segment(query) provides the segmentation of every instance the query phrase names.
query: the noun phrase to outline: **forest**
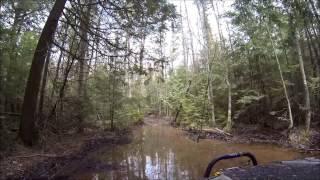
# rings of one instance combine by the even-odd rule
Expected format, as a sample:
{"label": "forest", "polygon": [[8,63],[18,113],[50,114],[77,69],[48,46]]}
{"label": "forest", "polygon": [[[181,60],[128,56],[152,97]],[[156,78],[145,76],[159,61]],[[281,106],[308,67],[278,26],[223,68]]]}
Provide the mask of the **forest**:
{"label": "forest", "polygon": [[71,137],[71,141],[88,134],[89,138],[102,133],[114,134],[111,139],[116,139],[118,135],[127,133],[138,126],[143,126],[149,118],[169,120],[169,126],[185,131],[200,138],[213,131],[216,136],[239,136],[239,143],[254,138],[270,144],[280,137],[290,149],[320,150],[320,1],[314,0],[119,0],[0,0],[0,161],[27,149],[42,153],[54,146],[51,142],[62,142]]}

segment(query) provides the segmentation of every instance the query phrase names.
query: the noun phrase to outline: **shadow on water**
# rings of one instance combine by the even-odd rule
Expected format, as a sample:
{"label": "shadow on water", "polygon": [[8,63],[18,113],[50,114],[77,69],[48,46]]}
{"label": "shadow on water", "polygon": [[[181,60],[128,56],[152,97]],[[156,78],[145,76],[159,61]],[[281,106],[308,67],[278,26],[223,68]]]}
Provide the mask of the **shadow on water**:
{"label": "shadow on water", "polygon": [[[289,149],[282,148],[272,145],[258,144],[254,145],[244,144],[232,144],[221,141],[207,140],[201,140],[197,143],[187,138],[180,130],[161,124],[150,125],[150,124],[137,129],[134,133],[134,138],[132,143],[115,147],[107,147],[90,156],[91,159],[117,167],[107,171],[92,172],[77,172],[74,178],[77,179],[162,179],[200,179],[202,176],[209,161],[217,156],[229,153],[244,151],[249,151],[256,155],[258,162],[261,164],[279,160],[292,160],[300,157],[303,155]],[[240,159],[224,161],[218,163],[216,169],[238,166],[247,166],[250,164],[246,158]]]}

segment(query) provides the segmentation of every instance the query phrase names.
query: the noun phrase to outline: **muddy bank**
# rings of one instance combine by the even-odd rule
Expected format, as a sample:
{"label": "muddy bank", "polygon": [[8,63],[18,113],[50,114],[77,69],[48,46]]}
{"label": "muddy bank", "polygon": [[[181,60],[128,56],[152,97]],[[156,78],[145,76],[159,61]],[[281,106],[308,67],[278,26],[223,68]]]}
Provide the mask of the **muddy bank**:
{"label": "muddy bank", "polygon": [[201,131],[194,130],[190,129],[182,128],[186,133],[189,138],[195,141],[199,141],[201,139],[212,139],[225,141],[230,143],[259,144],[259,143],[264,144],[272,144],[283,147],[288,148],[292,148],[304,153],[309,153],[314,154],[320,156],[320,132],[315,130],[311,130],[308,138],[302,137],[301,133],[296,128],[290,132],[281,132],[273,130],[267,129],[261,129],[253,126],[251,127],[239,127],[232,129],[231,133],[226,133],[220,129],[216,128],[205,128]]}
{"label": "muddy bank", "polygon": [[170,125],[175,128],[182,129],[189,138],[194,141],[198,141],[201,139],[208,139],[219,140],[231,143],[250,144],[270,144],[275,145],[286,148],[291,148],[299,151],[303,153],[309,153],[318,157],[320,157],[320,129],[315,128],[311,129],[308,138],[304,133],[304,128],[295,128],[289,131],[281,131],[269,128],[262,128],[256,125],[240,124],[233,128],[230,133],[224,132],[221,127],[219,128],[202,128],[201,131],[184,127],[179,126],[173,122],[173,117],[160,117],[153,115],[146,118],[145,121],[148,124],[161,124]]}
{"label": "muddy bank", "polygon": [[193,130],[185,129],[183,129],[188,137],[193,140],[198,141],[202,139],[209,139],[225,141],[231,143],[241,143],[248,144],[259,143],[272,144],[281,146],[286,147],[291,147],[290,143],[289,142],[286,137],[280,134],[264,135],[266,134],[258,133],[251,133],[253,132],[243,134],[238,132],[226,133],[221,132],[214,129],[205,129],[201,132]]}
{"label": "muddy bank", "polygon": [[46,149],[38,148],[30,149],[26,148],[21,145],[18,145],[17,150],[8,157],[1,160],[0,165],[0,170],[1,174],[0,179],[6,179],[37,178],[35,179],[42,178],[46,179],[49,178],[66,178],[76,170],[78,171],[82,169],[88,171],[91,169],[98,169],[109,170],[115,168],[110,165],[97,162],[93,162],[85,159],[88,154],[106,146],[113,146],[130,143],[130,138],[131,130],[125,130],[117,133],[113,132],[96,131],[79,135],[74,135],[62,138],[64,140],[48,142]]}
{"label": "muddy bank", "polygon": [[222,130],[222,128],[202,128],[202,131],[197,130],[178,126],[172,122],[173,118],[171,117],[164,117],[150,116],[144,120],[148,124],[163,124],[170,125],[175,128],[182,129],[189,138],[194,141],[198,141],[202,139],[208,139],[219,140],[224,141],[229,143],[252,144],[270,144],[280,146],[278,147],[291,148],[297,150],[302,153],[308,153],[315,156],[320,157],[320,129],[311,129],[308,138],[304,133],[304,128],[296,128],[289,131],[282,131],[276,130],[269,128],[262,128],[256,125],[240,124],[233,128],[230,133],[227,133]]}

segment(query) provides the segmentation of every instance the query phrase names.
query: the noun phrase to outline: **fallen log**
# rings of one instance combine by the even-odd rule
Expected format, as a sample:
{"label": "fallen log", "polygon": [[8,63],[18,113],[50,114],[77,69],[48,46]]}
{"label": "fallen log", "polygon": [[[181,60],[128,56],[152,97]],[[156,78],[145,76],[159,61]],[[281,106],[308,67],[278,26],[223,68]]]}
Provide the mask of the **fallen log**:
{"label": "fallen log", "polygon": [[201,130],[206,133],[216,133],[228,136],[232,136],[232,134],[226,132],[220,129],[216,128],[212,129],[213,128],[205,128]]}
{"label": "fallen log", "polygon": [[8,112],[0,112],[0,116],[3,117],[10,116],[19,117],[22,115],[20,113]]}
{"label": "fallen log", "polygon": [[36,156],[43,157],[55,158],[58,157],[63,157],[64,155],[49,154],[30,154],[32,155],[27,155],[15,156],[11,158],[25,158],[38,157]]}
{"label": "fallen log", "polygon": [[299,152],[303,153],[310,152],[320,152],[320,149],[305,149],[301,148],[300,147]]}

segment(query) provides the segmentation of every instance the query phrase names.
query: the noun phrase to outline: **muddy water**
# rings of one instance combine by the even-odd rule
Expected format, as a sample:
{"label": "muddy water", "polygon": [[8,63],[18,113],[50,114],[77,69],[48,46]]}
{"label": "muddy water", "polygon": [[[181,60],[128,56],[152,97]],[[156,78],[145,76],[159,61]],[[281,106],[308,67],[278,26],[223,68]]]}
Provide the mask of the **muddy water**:
{"label": "muddy water", "polygon": [[[222,141],[202,140],[198,143],[191,140],[185,136],[183,132],[174,128],[164,125],[157,124],[155,125],[147,125],[136,130],[134,134],[134,139],[132,143],[112,148],[105,148],[92,156],[98,161],[113,165],[111,167],[118,167],[110,171],[94,172],[82,172],[81,176],[75,177],[78,179],[163,179],[200,179],[209,161],[217,156],[229,153],[244,151],[249,151],[256,155],[259,164],[267,163],[272,161],[283,160],[289,160],[301,157],[300,154],[291,150],[277,147],[272,145],[264,145],[230,144]],[[237,166],[248,166],[248,160],[244,157],[243,159],[229,160],[218,163],[215,169]]]}

